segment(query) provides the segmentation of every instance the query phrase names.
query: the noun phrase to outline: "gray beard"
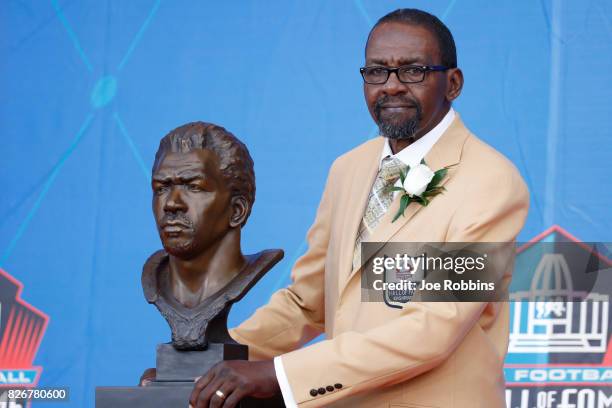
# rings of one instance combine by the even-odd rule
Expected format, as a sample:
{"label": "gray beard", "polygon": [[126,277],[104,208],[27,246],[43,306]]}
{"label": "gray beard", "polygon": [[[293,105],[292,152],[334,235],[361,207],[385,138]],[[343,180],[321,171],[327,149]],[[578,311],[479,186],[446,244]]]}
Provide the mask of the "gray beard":
{"label": "gray beard", "polygon": [[378,123],[379,129],[381,136],[394,140],[407,140],[411,143],[417,139],[415,135],[419,122],[419,118],[415,117],[399,125],[389,123],[381,122]]}
{"label": "gray beard", "polygon": [[[379,98],[376,102],[374,109],[374,114],[381,136],[394,140],[406,140],[412,143],[417,139],[415,134],[422,119],[422,112],[421,105],[415,100],[406,96],[391,97],[386,95]],[[382,107],[386,102],[401,101],[416,107],[416,111],[414,116],[398,124],[391,122],[387,122],[381,119]]]}

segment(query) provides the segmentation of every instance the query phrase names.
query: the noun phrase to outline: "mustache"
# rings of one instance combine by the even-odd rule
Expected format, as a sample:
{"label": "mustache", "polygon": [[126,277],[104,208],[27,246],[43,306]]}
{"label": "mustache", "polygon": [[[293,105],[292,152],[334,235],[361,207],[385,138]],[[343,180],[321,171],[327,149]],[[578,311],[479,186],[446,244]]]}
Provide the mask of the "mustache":
{"label": "mustache", "polygon": [[163,216],[161,222],[161,226],[172,225],[176,225],[181,226],[187,228],[193,228],[193,223],[185,214],[181,213],[168,213]]}
{"label": "mustache", "polygon": [[387,95],[383,95],[376,100],[375,105],[375,111],[378,117],[381,111],[384,106],[388,104],[401,105],[405,105],[414,106],[416,109],[416,114],[421,115],[422,111],[420,103],[416,100],[410,97],[405,95],[393,96]]}

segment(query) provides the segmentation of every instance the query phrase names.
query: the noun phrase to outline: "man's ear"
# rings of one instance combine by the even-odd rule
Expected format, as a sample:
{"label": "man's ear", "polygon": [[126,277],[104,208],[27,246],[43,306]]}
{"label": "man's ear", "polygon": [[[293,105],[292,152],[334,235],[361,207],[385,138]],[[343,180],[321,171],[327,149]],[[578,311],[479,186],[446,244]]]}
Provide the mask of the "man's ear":
{"label": "man's ear", "polygon": [[464,80],[462,72],[459,68],[450,68],[447,75],[448,84],[446,98],[450,103],[459,96],[461,92],[463,86]]}
{"label": "man's ear", "polygon": [[231,198],[231,205],[232,211],[230,219],[230,227],[232,228],[241,227],[244,223],[250,211],[250,205],[244,196],[239,195]]}

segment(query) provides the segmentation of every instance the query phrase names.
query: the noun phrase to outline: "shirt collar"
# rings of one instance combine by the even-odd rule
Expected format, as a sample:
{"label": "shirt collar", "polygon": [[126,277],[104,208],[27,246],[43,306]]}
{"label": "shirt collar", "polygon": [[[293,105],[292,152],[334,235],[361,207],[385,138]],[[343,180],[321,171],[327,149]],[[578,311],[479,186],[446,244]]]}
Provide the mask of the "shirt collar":
{"label": "shirt collar", "polygon": [[439,123],[431,130],[416,141],[394,155],[389,144],[389,139],[385,138],[385,141],[380,159],[379,168],[384,158],[390,156],[395,157],[408,166],[412,167],[420,163],[421,161],[450,125],[455,117],[455,110],[451,107],[447,113]]}

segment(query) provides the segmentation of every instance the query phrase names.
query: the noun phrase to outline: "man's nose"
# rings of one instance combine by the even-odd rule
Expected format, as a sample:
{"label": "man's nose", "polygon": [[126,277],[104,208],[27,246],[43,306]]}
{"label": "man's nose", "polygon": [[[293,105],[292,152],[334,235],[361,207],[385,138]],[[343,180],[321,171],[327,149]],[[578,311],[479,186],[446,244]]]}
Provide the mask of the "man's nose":
{"label": "man's nose", "polygon": [[399,81],[398,74],[397,72],[391,72],[387,80],[383,86],[382,91],[389,95],[394,95],[406,92],[407,85]]}
{"label": "man's nose", "polygon": [[171,189],[167,199],[164,206],[164,210],[168,212],[174,212],[185,211],[187,210],[187,206],[182,196],[182,192],[180,186],[173,186]]}

